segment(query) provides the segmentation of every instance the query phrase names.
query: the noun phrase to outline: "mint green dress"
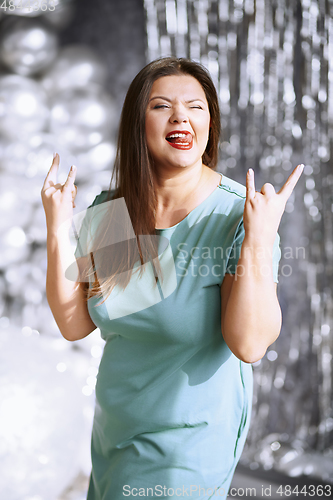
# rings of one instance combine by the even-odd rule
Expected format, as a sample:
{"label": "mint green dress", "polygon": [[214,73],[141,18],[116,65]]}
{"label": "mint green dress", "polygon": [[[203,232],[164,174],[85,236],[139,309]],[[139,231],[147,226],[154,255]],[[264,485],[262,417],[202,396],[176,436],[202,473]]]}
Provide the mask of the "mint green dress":
{"label": "mint green dress", "polygon": [[[123,293],[115,289],[104,304],[94,308],[102,299],[91,298],[88,302],[89,313],[106,343],[100,364],[96,387],[96,403],[91,442],[92,469],[87,500],[120,500],[125,498],[194,499],[225,499],[236,466],[241,454],[249,427],[252,399],[252,366],[241,361],[230,351],[221,334],[221,300],[220,289],[225,273],[235,273],[241,246],[244,237],[243,214],[246,190],[244,186],[223,175],[219,186],[181,221],[172,227],[156,230],[158,234],[168,239],[168,245],[159,256],[165,279],[152,291],[153,274],[150,262],[141,280],[134,277]],[[81,228],[76,258],[87,252],[87,216]],[[273,280],[278,283],[278,267],[281,254],[277,233],[273,255]],[[90,207],[106,202],[108,191],[102,191]]]}

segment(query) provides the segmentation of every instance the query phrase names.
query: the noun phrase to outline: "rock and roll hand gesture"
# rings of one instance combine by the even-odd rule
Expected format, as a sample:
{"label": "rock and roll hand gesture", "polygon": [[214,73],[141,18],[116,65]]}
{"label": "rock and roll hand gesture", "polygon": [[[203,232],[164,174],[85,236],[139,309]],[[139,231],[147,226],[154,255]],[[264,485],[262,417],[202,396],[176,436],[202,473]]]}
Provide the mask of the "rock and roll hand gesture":
{"label": "rock and roll hand gesture", "polygon": [[[304,165],[298,165],[291,174],[280,190],[276,193],[272,184],[268,183],[263,185],[260,192],[255,190],[254,173],[252,169],[248,169],[246,180],[246,197],[243,218],[246,239],[251,246],[273,246],[278,228],[288,200],[303,171]],[[48,230],[56,232],[62,223],[73,220],[72,219],[77,189],[75,185],[76,167],[72,166],[67,177],[66,181],[63,185],[57,182],[57,174],[59,166],[59,155],[56,153],[49,171],[45,179],[41,192],[42,200],[46,216],[47,226]]]}
{"label": "rock and roll hand gesture", "polygon": [[248,169],[246,180],[246,198],[243,217],[245,236],[251,246],[273,246],[280,222],[282,216],[284,212],[286,204],[292,192],[302,173],[304,166],[301,164],[296,167],[280,190],[276,193],[272,184],[267,183],[263,185],[260,192],[255,191],[254,173],[252,169]]}
{"label": "rock and roll hand gesture", "polygon": [[74,185],[76,172],[76,167],[73,165],[70,170],[66,181],[63,185],[57,182],[57,176],[59,165],[59,155],[55,154],[52,164],[44,182],[41,192],[42,201],[46,216],[47,228],[52,232],[56,232],[62,224],[66,222],[70,223],[73,216],[73,207],[75,207],[75,200],[77,189],[78,188]]}

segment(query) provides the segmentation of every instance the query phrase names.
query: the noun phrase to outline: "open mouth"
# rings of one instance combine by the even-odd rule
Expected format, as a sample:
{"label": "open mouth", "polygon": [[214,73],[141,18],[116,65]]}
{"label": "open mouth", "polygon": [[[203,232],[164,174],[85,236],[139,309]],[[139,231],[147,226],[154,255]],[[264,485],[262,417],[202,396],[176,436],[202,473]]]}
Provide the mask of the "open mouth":
{"label": "open mouth", "polygon": [[169,133],[166,137],[166,139],[171,146],[178,149],[191,149],[193,145],[193,138],[191,133],[187,131],[174,131]]}

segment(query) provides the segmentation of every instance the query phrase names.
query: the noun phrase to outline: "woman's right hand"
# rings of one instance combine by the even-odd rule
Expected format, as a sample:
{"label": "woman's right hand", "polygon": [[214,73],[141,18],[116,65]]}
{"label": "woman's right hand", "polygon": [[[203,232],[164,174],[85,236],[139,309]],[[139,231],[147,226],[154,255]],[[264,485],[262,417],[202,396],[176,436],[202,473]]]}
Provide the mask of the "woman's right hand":
{"label": "woman's right hand", "polygon": [[57,153],[54,158],[50,169],[45,179],[41,192],[42,203],[45,211],[47,228],[48,231],[56,233],[61,225],[66,222],[70,225],[73,215],[73,207],[75,207],[74,201],[76,196],[77,188],[74,184],[76,172],[76,167],[72,165],[64,186],[57,182],[57,175],[60,159]]}

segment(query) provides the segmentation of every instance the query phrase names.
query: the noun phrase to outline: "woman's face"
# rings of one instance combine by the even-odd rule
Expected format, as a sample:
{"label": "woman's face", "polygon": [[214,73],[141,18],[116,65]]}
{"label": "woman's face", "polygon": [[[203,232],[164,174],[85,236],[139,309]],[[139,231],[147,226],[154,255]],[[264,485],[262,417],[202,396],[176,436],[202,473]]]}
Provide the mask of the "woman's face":
{"label": "woman's face", "polygon": [[179,76],[167,76],[157,79],[153,84],[146,113],[145,131],[148,148],[156,166],[164,168],[174,168],[194,166],[195,164],[202,165],[202,157],[205,151],[209,136],[210,120],[209,106],[202,86],[195,78],[189,75],[181,75]]}

